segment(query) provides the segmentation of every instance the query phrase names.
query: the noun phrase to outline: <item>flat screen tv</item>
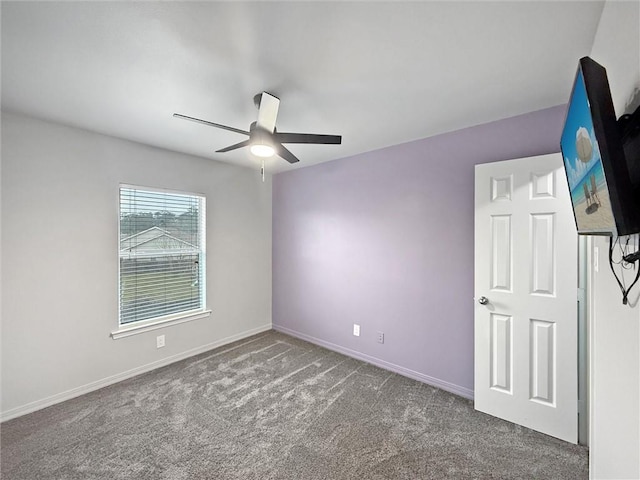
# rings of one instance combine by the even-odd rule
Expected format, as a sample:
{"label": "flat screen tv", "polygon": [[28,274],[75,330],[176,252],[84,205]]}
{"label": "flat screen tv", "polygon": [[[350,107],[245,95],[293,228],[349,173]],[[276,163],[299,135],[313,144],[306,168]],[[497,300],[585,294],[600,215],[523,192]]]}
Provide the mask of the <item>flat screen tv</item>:
{"label": "flat screen tv", "polygon": [[640,207],[637,203],[637,195],[631,181],[611,96],[606,70],[591,58],[585,57],[580,60],[573,87],[561,139],[561,146],[578,234],[621,236],[640,232]]}

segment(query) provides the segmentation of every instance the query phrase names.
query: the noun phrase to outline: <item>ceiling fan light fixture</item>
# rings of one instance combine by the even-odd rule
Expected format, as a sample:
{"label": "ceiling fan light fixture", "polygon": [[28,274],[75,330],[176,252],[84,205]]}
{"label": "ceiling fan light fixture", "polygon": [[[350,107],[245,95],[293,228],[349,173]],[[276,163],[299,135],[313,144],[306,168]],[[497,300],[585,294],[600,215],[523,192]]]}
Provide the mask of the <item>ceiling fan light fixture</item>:
{"label": "ceiling fan light fixture", "polygon": [[277,155],[292,164],[296,163],[300,160],[283,145],[288,143],[303,144],[341,144],[342,136],[334,135],[303,133],[285,133],[277,131],[276,122],[280,99],[266,92],[262,92],[254,97],[254,102],[258,108],[258,119],[250,125],[249,131],[239,129],[180,114],[174,112],[174,117],[180,118],[245,135],[250,138],[215,151],[218,153],[223,153],[246,147],[250,147],[251,154],[262,159]]}
{"label": "ceiling fan light fixture", "polygon": [[257,143],[251,145],[250,149],[251,153],[256,156],[264,158],[273,156],[275,153],[275,149],[271,146],[267,144]]}
{"label": "ceiling fan light fixture", "polygon": [[272,142],[271,135],[259,127],[252,125],[251,129],[250,146],[250,150],[252,154],[258,157],[265,158],[273,156],[275,153],[275,149]]}

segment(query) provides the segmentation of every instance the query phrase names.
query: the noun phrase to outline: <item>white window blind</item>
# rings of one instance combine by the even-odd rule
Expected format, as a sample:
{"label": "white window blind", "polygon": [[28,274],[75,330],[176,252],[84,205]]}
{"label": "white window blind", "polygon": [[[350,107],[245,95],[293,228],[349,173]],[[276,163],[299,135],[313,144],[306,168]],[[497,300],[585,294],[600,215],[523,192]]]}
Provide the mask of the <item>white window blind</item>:
{"label": "white window blind", "polygon": [[120,187],[120,228],[119,251],[120,262],[119,275],[120,293],[119,320],[121,325],[147,320],[162,319],[184,313],[203,311],[205,306],[205,200],[203,196],[125,186]]}

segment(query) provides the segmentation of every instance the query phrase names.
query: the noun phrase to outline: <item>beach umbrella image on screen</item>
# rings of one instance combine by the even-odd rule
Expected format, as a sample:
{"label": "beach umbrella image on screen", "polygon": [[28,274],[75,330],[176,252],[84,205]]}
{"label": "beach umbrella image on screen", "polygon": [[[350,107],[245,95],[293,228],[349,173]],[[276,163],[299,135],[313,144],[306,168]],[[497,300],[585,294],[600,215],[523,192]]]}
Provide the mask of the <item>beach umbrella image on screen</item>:
{"label": "beach umbrella image on screen", "polygon": [[586,128],[580,127],[576,134],[576,150],[579,158],[582,162],[586,163],[590,161],[592,157],[593,152],[593,148],[591,140]]}

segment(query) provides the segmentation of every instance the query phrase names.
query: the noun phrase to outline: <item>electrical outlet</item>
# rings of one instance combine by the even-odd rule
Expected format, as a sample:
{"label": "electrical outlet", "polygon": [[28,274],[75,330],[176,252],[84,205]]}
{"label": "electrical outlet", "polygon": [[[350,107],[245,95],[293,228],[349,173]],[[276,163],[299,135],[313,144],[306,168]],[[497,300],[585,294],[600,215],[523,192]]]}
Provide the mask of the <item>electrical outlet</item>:
{"label": "electrical outlet", "polygon": [[356,336],[360,336],[360,325],[356,324],[354,324],[353,327],[353,335]]}
{"label": "electrical outlet", "polygon": [[379,331],[377,333],[377,342],[381,344],[385,343],[384,342],[384,333]]}
{"label": "electrical outlet", "polygon": [[157,348],[161,348],[165,346],[165,335],[158,335],[156,341],[157,339]]}

